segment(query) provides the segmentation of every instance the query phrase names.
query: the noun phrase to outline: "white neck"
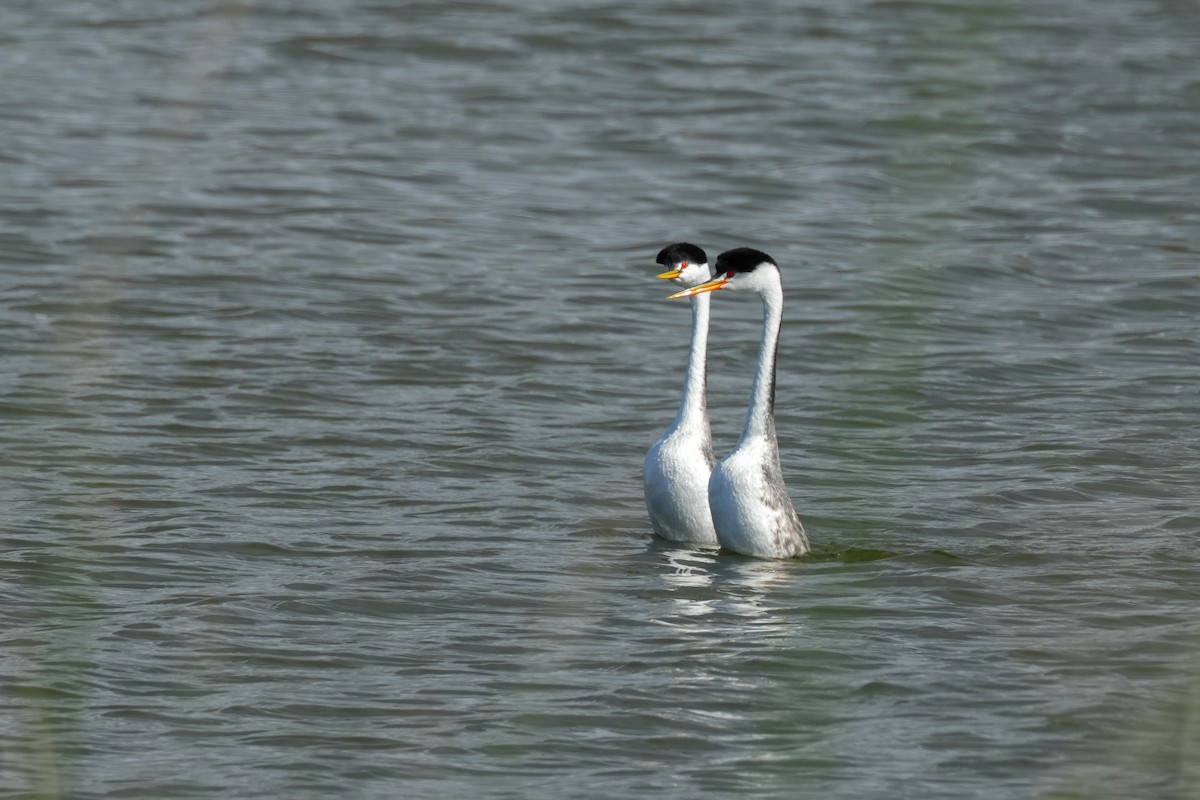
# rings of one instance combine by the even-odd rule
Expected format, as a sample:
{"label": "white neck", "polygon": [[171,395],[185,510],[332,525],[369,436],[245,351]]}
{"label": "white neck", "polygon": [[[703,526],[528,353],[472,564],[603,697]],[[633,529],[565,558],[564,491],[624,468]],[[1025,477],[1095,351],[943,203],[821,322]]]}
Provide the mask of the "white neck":
{"label": "white neck", "polygon": [[692,335],[684,390],[679,410],[675,422],[677,428],[707,425],[706,387],[707,347],[709,323],[710,295],[706,293],[691,297],[692,317]]}
{"label": "white neck", "polygon": [[764,312],[762,336],[750,400],[742,436],[742,441],[755,437],[775,438],[774,411],[777,348],[782,320],[783,300],[782,288],[776,283],[763,288],[760,294],[763,302]]}

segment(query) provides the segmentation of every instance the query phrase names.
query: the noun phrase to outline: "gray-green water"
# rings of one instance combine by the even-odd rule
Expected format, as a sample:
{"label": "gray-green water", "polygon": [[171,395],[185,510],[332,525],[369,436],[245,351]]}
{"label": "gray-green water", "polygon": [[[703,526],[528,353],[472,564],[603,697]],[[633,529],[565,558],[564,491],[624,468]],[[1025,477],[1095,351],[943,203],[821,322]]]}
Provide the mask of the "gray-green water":
{"label": "gray-green water", "polygon": [[[1198,316],[1200,20],[1192,3],[1151,1],[754,3],[474,2],[9,2],[0,11],[0,601],[0,793],[12,798],[567,798],[652,797],[1191,798],[1200,793]],[[778,412],[785,476],[818,552],[804,561],[773,563],[669,546],[650,537],[639,486],[643,450],[672,418],[682,381],[689,313],[653,276],[658,248],[677,240],[765,249],[783,265],[787,294]],[[760,324],[755,300],[720,296],[714,302],[710,408],[718,451],[739,432]]]}

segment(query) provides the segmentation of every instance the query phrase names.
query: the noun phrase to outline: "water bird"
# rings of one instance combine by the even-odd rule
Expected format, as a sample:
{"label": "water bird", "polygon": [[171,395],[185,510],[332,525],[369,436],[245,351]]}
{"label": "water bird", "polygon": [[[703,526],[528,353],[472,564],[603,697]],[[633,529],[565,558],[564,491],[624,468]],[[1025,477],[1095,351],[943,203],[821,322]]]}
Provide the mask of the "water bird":
{"label": "water bird", "polygon": [[[673,422],[647,452],[644,464],[644,491],[648,515],[655,533],[664,539],[716,547],[717,541],[708,501],[708,484],[715,458],[712,444],[706,401],[706,355],[709,326],[709,296],[702,293],[692,298],[692,330],[685,382],[679,409]],[[658,253],[656,262],[668,269],[657,276],[689,288],[711,280],[712,274],[705,251],[694,244],[682,242],[669,245]]]}
{"label": "water bird", "polygon": [[718,255],[714,278],[673,294],[670,298],[693,297],[692,302],[708,293],[720,290],[756,292],[762,300],[764,311],[762,337],[743,431],[735,448],[713,468],[708,485],[708,501],[719,545],[735,552],[763,558],[792,558],[809,552],[809,542],[783,482],[774,417],[776,366],[783,307],[782,277],[777,263],[767,254],[751,248],[736,248]]}

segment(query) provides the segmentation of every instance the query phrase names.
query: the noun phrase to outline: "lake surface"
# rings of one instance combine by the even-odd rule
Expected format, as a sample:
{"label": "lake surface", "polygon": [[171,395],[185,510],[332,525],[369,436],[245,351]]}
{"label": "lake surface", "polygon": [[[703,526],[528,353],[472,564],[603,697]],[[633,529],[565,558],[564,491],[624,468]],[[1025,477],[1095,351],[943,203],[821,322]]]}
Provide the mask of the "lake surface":
{"label": "lake surface", "polygon": [[[726,3],[292,1],[52,3],[12,0],[0,12],[0,603],[0,793],[13,798],[727,798],[1192,798],[1200,791],[1200,324],[1199,18],[1192,3],[1129,0],[1034,3]],[[689,309],[653,277],[658,249],[681,239],[718,251],[753,245],[779,261],[787,288],[777,413],[785,477],[816,551],[804,560],[769,562],[670,545],[651,537],[641,493],[642,454],[675,415],[686,356]],[[762,312],[754,297],[718,295],[714,299],[709,412],[719,453],[737,440],[748,393]]]}

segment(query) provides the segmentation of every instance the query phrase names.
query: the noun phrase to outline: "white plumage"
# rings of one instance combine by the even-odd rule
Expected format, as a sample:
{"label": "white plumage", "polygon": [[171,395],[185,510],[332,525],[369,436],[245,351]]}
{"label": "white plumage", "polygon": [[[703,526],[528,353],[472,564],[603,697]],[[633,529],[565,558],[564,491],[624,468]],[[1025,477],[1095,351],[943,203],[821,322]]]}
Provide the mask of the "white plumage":
{"label": "white plumage", "polygon": [[734,450],[713,468],[708,485],[708,503],[718,541],[721,546],[742,554],[765,558],[788,558],[806,554],[810,548],[803,526],[788,495],[783,481],[774,421],[776,358],[782,318],[783,295],[780,271],[774,260],[764,253],[748,248],[738,248],[721,254],[717,259],[715,278],[677,293],[671,297],[691,296],[695,300],[715,290],[753,291],[759,294],[764,306],[763,331],[750,400],[742,434]]}
{"label": "white plumage", "polygon": [[[647,451],[644,468],[644,489],[648,514],[654,531],[664,539],[716,547],[717,539],[709,509],[708,486],[714,459],[706,403],[706,352],[709,323],[709,299],[706,293],[692,298],[692,334],[684,389],[679,409],[674,422]],[[712,274],[703,249],[687,243],[677,243],[662,249],[656,261],[669,269],[659,276],[689,287],[707,282]]]}

